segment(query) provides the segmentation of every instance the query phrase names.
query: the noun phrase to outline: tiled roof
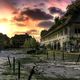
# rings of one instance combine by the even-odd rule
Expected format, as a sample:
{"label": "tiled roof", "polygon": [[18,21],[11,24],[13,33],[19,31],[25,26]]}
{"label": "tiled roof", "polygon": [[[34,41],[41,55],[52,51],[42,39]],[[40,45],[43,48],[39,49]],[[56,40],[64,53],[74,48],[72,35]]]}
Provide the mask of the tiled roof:
{"label": "tiled roof", "polygon": [[69,16],[64,23],[59,26],[55,26],[57,27],[52,29],[54,30],[49,31],[43,38],[48,36],[57,30],[65,26],[66,25],[67,25],[71,18],[71,16]]}
{"label": "tiled roof", "polygon": [[65,22],[59,26],[57,26],[53,25],[48,31],[48,32],[43,38],[48,36],[56,31],[61,28],[68,24],[76,23],[80,23],[80,14],[75,13],[77,14],[77,15],[73,17],[72,15],[64,17],[62,19],[66,18]]}

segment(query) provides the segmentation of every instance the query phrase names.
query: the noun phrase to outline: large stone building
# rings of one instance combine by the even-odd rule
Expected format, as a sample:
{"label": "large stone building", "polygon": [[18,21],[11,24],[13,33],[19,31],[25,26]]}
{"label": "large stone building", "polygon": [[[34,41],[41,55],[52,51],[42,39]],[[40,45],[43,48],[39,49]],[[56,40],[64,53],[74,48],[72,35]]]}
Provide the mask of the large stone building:
{"label": "large stone building", "polygon": [[58,50],[64,50],[69,52],[72,51],[80,51],[80,14],[78,15],[77,16],[73,18],[72,16],[67,16],[67,19],[66,17],[64,23],[60,25],[55,27],[56,26],[50,27],[53,29],[51,30],[49,29],[47,33],[47,34],[44,35],[41,39],[41,43],[46,45],[50,44],[53,48],[53,49]]}

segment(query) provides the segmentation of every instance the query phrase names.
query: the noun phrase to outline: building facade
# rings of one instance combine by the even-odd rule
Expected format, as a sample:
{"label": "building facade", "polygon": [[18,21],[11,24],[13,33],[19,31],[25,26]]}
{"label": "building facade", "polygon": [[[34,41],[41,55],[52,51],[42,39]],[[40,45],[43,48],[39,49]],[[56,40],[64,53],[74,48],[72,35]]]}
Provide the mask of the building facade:
{"label": "building facade", "polygon": [[52,30],[51,31],[47,31],[49,32],[41,38],[41,44],[45,44],[47,46],[49,44],[54,48],[52,49],[59,50],[63,50],[69,52],[75,52],[73,51],[79,52],[80,50],[80,16],[79,16],[73,20],[72,17],[68,17],[64,23],[58,26]]}

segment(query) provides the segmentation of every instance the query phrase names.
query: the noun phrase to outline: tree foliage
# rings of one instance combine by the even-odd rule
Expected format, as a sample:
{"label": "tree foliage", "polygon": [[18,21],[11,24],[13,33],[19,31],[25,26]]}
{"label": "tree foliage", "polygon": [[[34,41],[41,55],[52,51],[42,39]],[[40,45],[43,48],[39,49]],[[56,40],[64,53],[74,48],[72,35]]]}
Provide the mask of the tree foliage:
{"label": "tree foliage", "polygon": [[7,35],[2,35],[4,34],[0,33],[0,49],[7,48],[18,48],[22,47],[31,48],[36,48],[40,45],[39,44],[35,39],[36,38],[33,38],[27,34],[20,35],[16,35],[10,39]]}
{"label": "tree foliage", "polygon": [[60,17],[56,17],[55,20],[55,24],[53,25],[58,26],[62,24],[63,24],[64,20],[59,18]]}
{"label": "tree foliage", "polygon": [[29,48],[36,48],[40,45],[39,44],[34,38],[29,38],[31,39],[26,39],[24,43],[24,47]]}
{"label": "tree foliage", "polygon": [[68,5],[66,15],[70,15],[74,16],[80,13],[80,0],[75,0],[77,1],[73,1],[72,4]]}
{"label": "tree foliage", "polygon": [[24,43],[26,39],[28,39],[32,37],[27,34],[23,34],[25,35],[15,35],[15,36],[11,38],[11,45],[14,47],[19,48],[19,47],[23,46]]}
{"label": "tree foliage", "polygon": [[47,35],[47,30],[42,30],[40,36],[43,37],[46,33]]}
{"label": "tree foliage", "polygon": [[10,41],[9,43],[10,40],[8,36],[6,35],[2,35],[4,34],[0,33],[0,48],[6,48],[10,46]]}

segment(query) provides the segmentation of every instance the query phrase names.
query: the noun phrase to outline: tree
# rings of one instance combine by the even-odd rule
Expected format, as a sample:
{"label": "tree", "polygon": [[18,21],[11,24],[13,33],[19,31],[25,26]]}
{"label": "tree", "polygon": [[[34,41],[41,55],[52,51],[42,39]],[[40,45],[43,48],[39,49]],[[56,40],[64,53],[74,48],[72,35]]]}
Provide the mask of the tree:
{"label": "tree", "polygon": [[26,48],[30,48],[31,47],[29,38],[28,40],[26,39],[23,46]]}
{"label": "tree", "polygon": [[55,24],[59,24],[60,22],[60,21],[59,17],[56,17],[55,20]]}
{"label": "tree", "polygon": [[72,4],[68,5],[66,14],[64,15],[68,15],[66,16],[70,15],[74,16],[79,14],[80,12],[80,0],[75,0],[77,1],[73,1]]}
{"label": "tree", "polygon": [[27,48],[38,48],[39,44],[35,39],[36,38],[29,38],[31,39],[26,39],[23,46]]}
{"label": "tree", "polygon": [[40,36],[43,37],[46,33],[47,35],[47,30],[42,30]]}
{"label": "tree", "polygon": [[2,35],[4,34],[0,33],[0,49],[6,48],[10,46],[10,41],[9,43],[10,40],[8,36],[6,35]]}
{"label": "tree", "polygon": [[32,48],[36,48],[37,46],[37,41],[33,38],[31,38],[31,46]]}
{"label": "tree", "polygon": [[24,35],[15,35],[15,36],[11,38],[11,44],[12,46],[17,48],[22,47],[26,39],[28,39],[32,37],[27,34],[22,34]]}
{"label": "tree", "polygon": [[58,17],[56,17],[55,20],[55,26],[59,26],[59,25],[63,24],[63,20]]}

